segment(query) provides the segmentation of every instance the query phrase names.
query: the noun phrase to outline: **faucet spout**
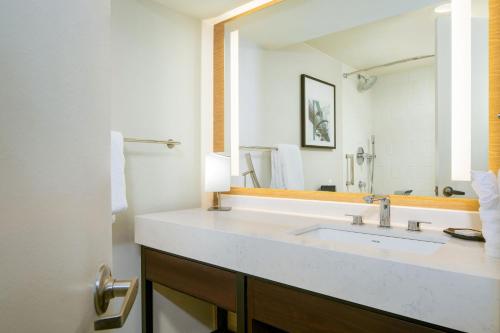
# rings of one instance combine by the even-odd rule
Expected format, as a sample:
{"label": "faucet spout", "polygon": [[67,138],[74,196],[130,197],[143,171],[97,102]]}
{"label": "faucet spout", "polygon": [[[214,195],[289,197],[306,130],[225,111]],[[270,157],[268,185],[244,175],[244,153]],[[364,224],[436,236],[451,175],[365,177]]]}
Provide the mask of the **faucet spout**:
{"label": "faucet spout", "polygon": [[390,216],[390,212],[391,202],[389,196],[383,196],[371,195],[363,198],[365,202],[372,204],[373,203],[377,201],[379,201],[380,205],[380,213],[379,226],[381,227],[390,228],[390,223],[391,221]]}

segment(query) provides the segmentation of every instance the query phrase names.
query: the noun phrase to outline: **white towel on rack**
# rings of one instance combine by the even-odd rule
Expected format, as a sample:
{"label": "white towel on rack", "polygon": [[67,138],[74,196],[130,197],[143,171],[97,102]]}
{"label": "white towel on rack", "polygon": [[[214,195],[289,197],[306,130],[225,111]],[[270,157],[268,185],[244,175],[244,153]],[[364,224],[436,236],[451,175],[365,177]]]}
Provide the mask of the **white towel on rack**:
{"label": "white towel on rack", "polygon": [[276,189],[285,189],[285,186],[283,178],[283,174],[278,150],[272,148],[271,153],[271,182],[270,187]]}
{"label": "white towel on rack", "polygon": [[281,171],[283,184],[283,188],[291,190],[304,190],[304,181],[303,168],[301,154],[299,147],[295,145],[287,144],[278,144],[278,149],[279,163]]}
{"label": "white towel on rack", "polygon": [[111,133],[111,192],[112,214],[116,214],[125,210],[128,206],[126,196],[125,171],[124,142],[122,134],[113,130]]}

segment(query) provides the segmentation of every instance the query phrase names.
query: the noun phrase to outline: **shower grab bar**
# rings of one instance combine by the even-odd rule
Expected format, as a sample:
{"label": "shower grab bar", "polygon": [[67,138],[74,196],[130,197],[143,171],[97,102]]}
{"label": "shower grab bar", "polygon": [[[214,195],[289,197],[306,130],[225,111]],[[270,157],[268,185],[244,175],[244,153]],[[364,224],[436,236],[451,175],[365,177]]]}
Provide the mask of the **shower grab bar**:
{"label": "shower grab bar", "polygon": [[346,186],[353,186],[354,184],[354,154],[346,154],[346,160],[347,166],[346,171],[347,169],[347,175]]}

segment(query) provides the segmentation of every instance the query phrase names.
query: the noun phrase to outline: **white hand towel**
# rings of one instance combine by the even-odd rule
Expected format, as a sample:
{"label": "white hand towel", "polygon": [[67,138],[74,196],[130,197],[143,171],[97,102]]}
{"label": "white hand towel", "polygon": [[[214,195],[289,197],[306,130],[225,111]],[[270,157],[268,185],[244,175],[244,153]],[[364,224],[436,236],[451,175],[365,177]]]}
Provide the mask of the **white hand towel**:
{"label": "white hand towel", "polygon": [[284,188],[291,190],[304,190],[304,183],[303,166],[302,162],[301,153],[299,147],[295,145],[285,144],[279,144],[278,147],[279,160],[280,162],[283,179]]}
{"label": "white hand towel", "polygon": [[118,132],[112,131],[111,134],[111,190],[112,212],[114,214],[124,211],[128,206],[126,198],[125,169],[124,142],[122,134]]}
{"label": "white hand towel", "polygon": [[270,187],[276,189],[284,189],[285,187],[284,181],[283,178],[283,174],[278,150],[273,149],[271,152],[271,182]]}
{"label": "white hand towel", "polygon": [[497,179],[497,191],[499,192],[497,192],[499,195],[499,199],[500,197],[500,169],[498,170]]}
{"label": "white hand towel", "polygon": [[499,186],[499,181],[493,172],[473,171],[472,174],[472,186],[475,192],[477,193],[480,205],[479,213],[482,224],[482,233],[486,240],[485,247],[486,255],[493,257],[500,258],[500,209]]}
{"label": "white hand towel", "polygon": [[481,208],[495,208],[498,203],[499,197],[498,181],[495,174],[490,171],[486,172],[484,171],[472,171],[472,182],[471,184],[475,192],[477,193]]}

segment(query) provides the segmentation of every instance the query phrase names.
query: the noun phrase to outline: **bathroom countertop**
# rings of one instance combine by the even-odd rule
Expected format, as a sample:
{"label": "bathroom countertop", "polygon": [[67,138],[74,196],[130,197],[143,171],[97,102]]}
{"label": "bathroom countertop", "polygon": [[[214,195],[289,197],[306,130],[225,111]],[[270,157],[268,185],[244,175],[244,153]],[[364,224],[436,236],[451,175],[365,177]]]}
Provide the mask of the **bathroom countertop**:
{"label": "bathroom countertop", "polygon": [[[136,243],[152,248],[233,270],[408,317],[467,332],[500,332],[500,259],[485,257],[482,243],[460,240],[444,235],[441,231],[430,228],[419,234],[438,239],[445,239],[446,243],[432,254],[418,254],[396,250],[379,249],[372,246],[299,237],[295,235],[295,231],[320,224],[350,225],[347,219],[318,217],[301,214],[288,214],[247,209],[234,209],[229,212],[210,212],[203,209],[186,210],[158,213],[136,216],[135,239]],[[367,221],[366,225],[358,228],[376,228],[376,221]],[[401,228],[400,233],[408,232]]]}

